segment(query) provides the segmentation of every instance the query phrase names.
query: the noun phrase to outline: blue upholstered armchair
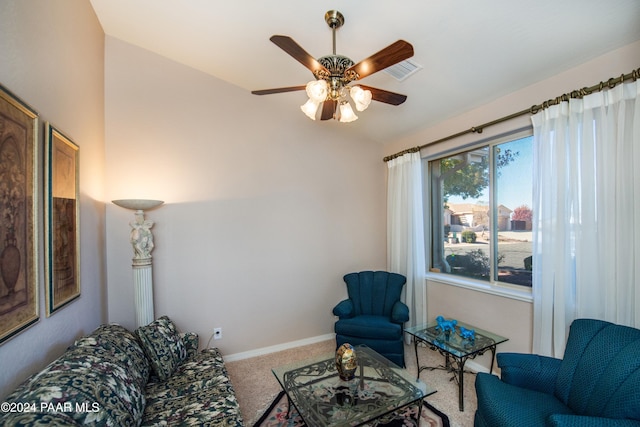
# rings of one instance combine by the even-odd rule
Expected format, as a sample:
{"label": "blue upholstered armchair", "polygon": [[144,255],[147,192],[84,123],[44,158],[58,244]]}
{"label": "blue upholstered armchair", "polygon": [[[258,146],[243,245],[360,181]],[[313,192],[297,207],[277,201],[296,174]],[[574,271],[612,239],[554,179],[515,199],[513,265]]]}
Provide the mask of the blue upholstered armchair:
{"label": "blue upholstered armchair", "polygon": [[476,379],[476,390],[478,406],[475,416],[475,426],[636,426],[640,426],[640,330],[603,321],[590,319],[579,319],[572,322],[563,360],[531,354],[501,353],[496,357],[501,370],[501,378],[480,372]]}
{"label": "blue upholstered armchair", "polygon": [[333,310],[333,314],[340,318],[335,324],[336,340],[337,347],[345,343],[349,343],[353,345],[366,345],[400,366],[404,366],[403,323],[409,320],[409,309],[400,299],[403,286],[406,282],[406,278],[399,274],[382,271],[365,271],[357,273],[351,273],[344,276],[349,298],[340,302]]}

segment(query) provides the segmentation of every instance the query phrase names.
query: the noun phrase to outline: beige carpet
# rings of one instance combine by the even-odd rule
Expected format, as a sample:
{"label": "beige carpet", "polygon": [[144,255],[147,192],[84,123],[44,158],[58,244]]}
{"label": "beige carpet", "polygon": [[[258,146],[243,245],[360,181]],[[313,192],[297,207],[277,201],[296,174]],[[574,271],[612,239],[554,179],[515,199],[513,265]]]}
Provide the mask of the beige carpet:
{"label": "beige carpet", "polygon": [[[227,368],[238,399],[245,425],[251,427],[275,397],[281,389],[279,384],[271,372],[271,368],[298,360],[302,360],[319,354],[332,353],[335,349],[335,341],[331,340],[320,343],[243,360],[226,363]],[[473,418],[476,407],[476,400],[474,384],[475,374],[465,374],[464,387],[465,411],[461,412],[458,408],[458,386],[451,378],[451,374],[441,370],[427,371],[422,372],[420,378],[438,392],[428,397],[427,401],[448,416],[452,427],[473,427]],[[419,348],[419,356],[421,365],[435,366],[443,364],[445,358],[438,353],[427,348]],[[405,347],[405,356],[407,368],[413,375],[417,373],[414,349],[413,345]]]}

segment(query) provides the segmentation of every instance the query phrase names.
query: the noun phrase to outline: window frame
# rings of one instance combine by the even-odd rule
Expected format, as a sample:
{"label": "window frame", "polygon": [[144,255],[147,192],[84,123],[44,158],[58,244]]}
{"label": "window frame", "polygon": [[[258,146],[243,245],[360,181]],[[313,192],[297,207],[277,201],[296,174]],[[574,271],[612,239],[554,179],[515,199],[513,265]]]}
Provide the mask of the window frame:
{"label": "window frame", "polygon": [[427,280],[508,298],[528,302],[533,300],[532,292],[533,286],[527,287],[494,280],[496,267],[495,259],[498,248],[497,242],[492,241],[491,250],[490,279],[487,281],[440,272],[433,268],[432,256],[433,246],[433,227],[443,226],[444,218],[432,219],[432,177],[431,162],[451,156],[469,151],[488,147],[489,163],[489,203],[491,211],[489,217],[491,230],[497,222],[497,209],[495,198],[495,189],[497,177],[496,171],[497,165],[494,158],[494,146],[508,142],[533,136],[533,127],[530,126],[513,131],[499,134],[461,145],[445,148],[438,151],[434,150],[422,158],[423,168],[424,227],[426,251],[428,255],[426,260],[427,268],[425,275]]}

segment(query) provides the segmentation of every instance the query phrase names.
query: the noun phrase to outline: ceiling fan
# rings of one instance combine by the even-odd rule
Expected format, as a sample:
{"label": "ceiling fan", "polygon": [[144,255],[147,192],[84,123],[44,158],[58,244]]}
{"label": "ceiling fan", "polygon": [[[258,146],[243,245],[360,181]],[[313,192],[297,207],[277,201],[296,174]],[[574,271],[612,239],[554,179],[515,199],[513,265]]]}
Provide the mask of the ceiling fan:
{"label": "ceiling fan", "polygon": [[315,120],[320,104],[322,104],[321,121],[335,118],[345,123],[358,119],[350,105],[347,94],[351,96],[358,111],[364,111],[372,100],[394,105],[401,105],[408,96],[360,84],[349,86],[353,82],[359,80],[413,56],[413,45],[403,40],[399,40],[356,64],[350,58],[336,54],[336,30],[344,24],[344,17],[339,11],[331,10],[325,14],[325,21],[332,30],[333,36],[333,54],[315,59],[290,37],[281,35],[274,35],[269,39],[275,44],[311,71],[316,79],[305,85],[251,91],[256,95],[264,95],[302,90],[306,90],[309,100],[300,108],[308,117]]}

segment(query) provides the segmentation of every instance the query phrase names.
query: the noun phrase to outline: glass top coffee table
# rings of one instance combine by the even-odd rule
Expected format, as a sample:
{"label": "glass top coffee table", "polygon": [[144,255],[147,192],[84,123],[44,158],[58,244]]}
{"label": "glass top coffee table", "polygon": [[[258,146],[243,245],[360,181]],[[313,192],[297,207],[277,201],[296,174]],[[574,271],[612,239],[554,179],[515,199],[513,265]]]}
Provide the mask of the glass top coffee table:
{"label": "glass top coffee table", "polygon": [[355,347],[358,363],[354,379],[347,381],[341,380],[336,369],[334,353],[271,369],[289,399],[289,412],[293,404],[307,426],[319,427],[330,426],[358,426],[375,420],[374,425],[385,423],[394,417],[394,411],[416,403],[421,408],[423,398],[435,392],[427,386],[425,391],[420,389],[415,379],[404,369],[399,367],[366,346]]}
{"label": "glass top coffee table", "polygon": [[[414,345],[418,370],[418,379],[422,370],[444,369],[452,372],[459,387],[459,410],[464,411],[463,389],[464,371],[464,366],[467,360],[472,359],[490,350],[492,355],[490,373],[492,372],[497,345],[509,339],[481,329],[468,324],[457,322],[455,330],[447,334],[438,328],[438,323],[434,321],[428,324],[410,327],[404,330],[414,337]],[[420,366],[418,356],[418,345],[421,341],[430,348],[445,356],[445,367]],[[473,329],[475,333],[475,339],[463,339],[460,335],[460,326],[467,329]]]}

